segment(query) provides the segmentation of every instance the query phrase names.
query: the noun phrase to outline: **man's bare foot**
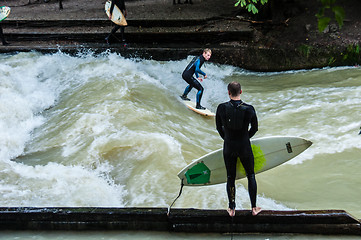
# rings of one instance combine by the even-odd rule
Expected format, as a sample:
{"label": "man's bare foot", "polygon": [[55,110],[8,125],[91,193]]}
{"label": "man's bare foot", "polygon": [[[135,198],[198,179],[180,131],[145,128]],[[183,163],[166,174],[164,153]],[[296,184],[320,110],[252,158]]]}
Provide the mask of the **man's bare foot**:
{"label": "man's bare foot", "polygon": [[255,207],[253,208],[252,209],[252,215],[255,216],[261,212],[263,210],[259,207]]}
{"label": "man's bare foot", "polygon": [[229,216],[234,217],[235,215],[235,209],[228,208],[227,211],[229,215]]}

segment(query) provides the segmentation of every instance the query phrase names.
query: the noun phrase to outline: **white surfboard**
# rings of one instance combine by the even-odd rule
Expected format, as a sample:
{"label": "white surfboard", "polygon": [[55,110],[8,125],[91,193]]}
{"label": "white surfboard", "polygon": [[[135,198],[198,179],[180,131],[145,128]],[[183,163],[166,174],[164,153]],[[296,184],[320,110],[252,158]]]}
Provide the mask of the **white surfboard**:
{"label": "white surfboard", "polygon": [[[116,24],[122,26],[127,26],[127,22],[124,16],[120,10],[115,4],[113,9],[111,21],[112,21]],[[109,17],[110,13],[111,1],[107,1],[105,4],[105,11],[108,17]]]}
{"label": "white surfboard", "polygon": [[[256,139],[251,141],[255,162],[255,172],[256,174],[273,168],[295,157],[312,145],[312,142],[298,137],[284,137],[268,137]],[[189,186],[200,186],[217,184],[227,182],[227,176],[223,156],[223,149],[218,149],[193,161],[178,173],[178,177],[182,180],[184,185]],[[237,172],[236,179],[240,179],[246,177],[245,171],[239,159],[238,161],[237,166]]]}
{"label": "white surfboard", "polygon": [[10,7],[5,6],[1,6],[0,9],[0,22],[7,18],[10,13],[11,9]]}
{"label": "white surfboard", "polygon": [[196,107],[196,103],[192,101],[186,100],[182,100],[182,101],[188,108],[197,113],[204,116],[214,117],[215,115],[216,114],[212,112],[208,109],[200,110],[202,109],[197,109]]}

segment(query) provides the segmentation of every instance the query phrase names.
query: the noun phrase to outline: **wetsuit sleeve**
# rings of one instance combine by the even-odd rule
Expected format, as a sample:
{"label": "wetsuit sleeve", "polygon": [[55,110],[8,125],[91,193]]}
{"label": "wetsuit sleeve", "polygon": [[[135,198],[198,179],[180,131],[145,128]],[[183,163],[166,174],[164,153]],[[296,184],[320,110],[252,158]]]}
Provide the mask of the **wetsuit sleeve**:
{"label": "wetsuit sleeve", "polygon": [[222,120],[222,116],[224,113],[224,108],[222,108],[222,105],[220,105],[217,107],[216,116],[216,128],[218,132],[222,139],[224,139],[225,134],[224,131]]}
{"label": "wetsuit sleeve", "polygon": [[115,5],[114,0],[111,1],[110,14],[114,13],[113,12],[114,8],[114,3]]}
{"label": "wetsuit sleeve", "polygon": [[195,63],[195,74],[198,79],[200,73],[201,74],[204,76],[207,74],[205,73],[204,72],[200,70],[200,59],[198,59]]}
{"label": "wetsuit sleeve", "polygon": [[110,14],[112,14],[114,9],[114,5],[117,5],[120,10],[122,11],[126,10],[125,8],[125,4],[124,0],[119,1],[113,0],[111,1]]}
{"label": "wetsuit sleeve", "polygon": [[258,121],[255,109],[252,106],[251,111],[252,109],[252,113],[251,122],[250,120],[251,127],[249,131],[249,138],[253,137],[258,130]]}
{"label": "wetsuit sleeve", "polygon": [[120,0],[119,2],[119,6],[118,6],[121,11],[125,11],[126,9],[125,5],[125,1],[124,0]]}

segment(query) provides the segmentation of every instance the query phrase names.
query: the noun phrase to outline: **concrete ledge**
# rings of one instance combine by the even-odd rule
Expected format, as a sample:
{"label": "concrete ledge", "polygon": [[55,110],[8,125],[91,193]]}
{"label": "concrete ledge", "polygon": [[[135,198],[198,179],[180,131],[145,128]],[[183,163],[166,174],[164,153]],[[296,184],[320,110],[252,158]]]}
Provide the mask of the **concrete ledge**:
{"label": "concrete ledge", "polygon": [[[237,31],[226,31],[222,32],[214,31],[200,33],[194,32],[127,32],[126,37],[130,43],[152,43],[156,42],[161,43],[179,43],[183,44],[195,42],[206,44],[209,43],[217,43],[225,41],[233,41],[248,40],[250,35],[251,34]],[[65,33],[43,33],[33,31],[35,32],[9,33],[4,35],[9,42],[24,41],[50,41],[54,40],[61,41],[75,41],[85,43],[96,43],[105,42],[104,38],[110,33],[93,33],[89,32]],[[117,38],[121,40],[121,35],[116,34]]]}
{"label": "concrete ledge", "polygon": [[227,233],[231,232],[236,233],[287,233],[361,235],[360,221],[342,210],[293,211],[262,211],[259,215],[255,217],[251,215],[250,211],[237,211],[234,219],[230,218],[225,210],[176,209],[172,209],[168,217],[166,208],[35,208],[27,207],[13,208],[0,208],[0,230],[122,230],[157,231],[167,231],[195,233]]}
{"label": "concrete ledge", "polygon": [[[330,46],[326,48],[315,48],[304,46],[281,48],[271,48],[252,42],[253,32],[248,23],[243,23],[233,19],[221,19],[220,21],[200,20],[179,21],[175,20],[154,20],[150,21],[140,20],[133,20],[126,31],[127,47],[120,41],[121,37],[119,33],[115,34],[111,45],[107,45],[104,38],[108,35],[112,27],[107,20],[60,20],[39,21],[19,20],[7,21],[8,27],[4,31],[6,40],[11,44],[7,46],[0,45],[0,53],[10,53],[36,51],[47,53],[51,53],[59,51],[77,54],[84,51],[92,51],[96,53],[105,52],[116,52],[125,57],[132,57],[164,61],[184,59],[189,55],[198,55],[206,47],[211,48],[213,52],[211,62],[222,64],[227,64],[250,70],[266,72],[320,68],[330,66],[343,66],[361,62],[361,56],[355,56],[344,47]],[[353,56],[354,59],[348,59],[343,56]],[[229,20],[232,27],[226,28]],[[66,27],[61,27],[63,23]]]}
{"label": "concrete ledge", "polygon": [[[16,27],[20,28],[39,27],[45,28],[52,27],[58,27],[62,28],[78,26],[84,27],[86,26],[99,27],[112,25],[109,19],[85,19],[73,20],[75,19],[67,20],[28,20],[12,19],[8,19],[2,22],[4,27]],[[191,20],[183,19],[179,19],[175,20],[165,19],[141,20],[139,19],[127,20],[128,26],[143,27],[179,27],[199,25],[205,24],[209,21],[219,20],[224,18],[211,18],[207,19],[189,19]]]}

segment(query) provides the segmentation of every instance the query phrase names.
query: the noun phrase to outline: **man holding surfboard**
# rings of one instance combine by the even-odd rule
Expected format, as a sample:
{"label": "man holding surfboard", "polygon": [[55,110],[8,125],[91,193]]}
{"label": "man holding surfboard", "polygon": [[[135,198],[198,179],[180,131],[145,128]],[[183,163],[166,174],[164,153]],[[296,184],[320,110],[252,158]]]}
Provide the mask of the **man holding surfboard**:
{"label": "man holding surfboard", "polygon": [[10,44],[6,41],[3,33],[2,24],[1,22],[5,19],[7,18],[10,13],[11,10],[10,7],[5,6],[1,6],[0,9],[0,40],[1,40],[3,45],[7,45]]}
{"label": "man holding surfboard", "polygon": [[[258,122],[255,110],[253,106],[242,102],[240,95],[242,94],[241,85],[237,82],[232,82],[228,84],[228,92],[230,99],[230,101],[221,104],[217,107],[216,116],[216,126],[217,130],[224,141],[223,152],[223,156],[227,172],[227,183],[226,188],[229,201],[229,207],[227,211],[231,217],[235,216],[235,186],[236,172],[237,158],[239,158],[246,172],[248,181],[248,189],[252,207],[252,215],[257,215],[262,209],[256,206],[257,186],[254,169],[254,157],[251,146],[250,139],[258,130]],[[249,129],[249,124],[252,127]]]}
{"label": "man holding surfboard", "polygon": [[[127,17],[127,13],[124,0],[111,0],[111,5],[109,15],[109,19],[112,20],[112,16],[114,8],[114,5],[116,5],[123,14],[125,19]],[[125,42],[124,34],[125,26],[123,25],[115,25],[111,32],[105,39],[108,44],[110,43],[110,37],[119,29],[121,29],[121,33],[122,41]]]}
{"label": "man holding surfboard", "polygon": [[[197,89],[198,91],[196,95],[196,109],[201,109],[203,110],[207,108],[201,106],[200,103],[203,93],[204,89],[200,83],[199,81],[203,82],[203,80],[199,75],[199,74],[203,75],[205,80],[207,78],[207,74],[200,70],[204,62],[209,60],[211,56],[212,52],[211,50],[207,48],[208,49],[204,49],[202,55],[193,58],[191,62],[189,63],[183,72],[182,77],[189,85],[186,87],[184,92],[182,96],[180,97],[184,100],[186,100],[190,101],[190,99],[186,97],[190,91],[191,91],[193,87]],[[193,77],[194,73],[196,76],[196,78]]]}

